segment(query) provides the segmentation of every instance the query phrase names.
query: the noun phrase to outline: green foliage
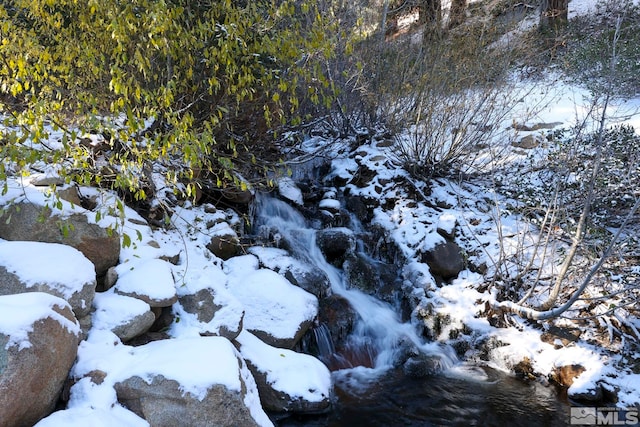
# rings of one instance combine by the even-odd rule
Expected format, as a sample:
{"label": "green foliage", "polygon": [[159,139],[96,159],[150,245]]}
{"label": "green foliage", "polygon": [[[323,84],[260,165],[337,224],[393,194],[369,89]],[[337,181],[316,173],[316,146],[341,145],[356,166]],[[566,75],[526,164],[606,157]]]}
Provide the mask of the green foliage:
{"label": "green foliage", "polygon": [[[0,5],[0,106],[4,120],[0,150],[5,161],[0,166],[0,178],[38,162],[55,163],[66,162],[68,177],[81,183],[108,184],[131,193],[136,200],[148,197],[145,187],[151,162],[160,161],[167,165],[173,180],[207,174],[218,187],[235,183],[238,171],[250,174],[257,156],[267,151],[265,142],[279,126],[304,121],[304,113],[299,107],[304,96],[318,103],[331,103],[332,90],[319,65],[332,54],[331,27],[311,1],[245,2],[228,0],[196,2],[184,0],[85,1],[65,0],[7,0]],[[107,139],[100,149],[81,143],[80,137],[91,132]],[[60,135],[52,145],[50,132]]]}

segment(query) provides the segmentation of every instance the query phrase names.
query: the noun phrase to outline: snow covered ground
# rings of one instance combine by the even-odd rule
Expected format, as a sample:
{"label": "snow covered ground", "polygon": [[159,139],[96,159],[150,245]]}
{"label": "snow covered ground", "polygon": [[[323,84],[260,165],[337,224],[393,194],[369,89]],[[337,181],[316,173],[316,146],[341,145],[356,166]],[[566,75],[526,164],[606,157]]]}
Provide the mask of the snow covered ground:
{"label": "snow covered ground", "polygon": [[[98,385],[86,380],[73,385],[68,409],[57,412],[38,425],[45,426],[125,425],[142,426],[147,423],[117,403],[112,383],[136,370],[145,376],[144,366],[148,363],[165,376],[176,380],[188,391],[197,394],[210,383],[221,383],[233,388],[238,386],[229,375],[232,359],[221,359],[205,374],[191,370],[194,354],[229,354],[228,340],[193,341],[204,331],[213,333],[237,323],[244,313],[245,326],[265,325],[274,336],[288,333],[302,319],[312,317],[317,303],[305,293],[293,292],[281,276],[259,266],[258,256],[246,255],[226,261],[216,258],[206,247],[211,237],[208,221],[219,221],[223,228],[236,226],[241,220],[232,212],[215,210],[208,212],[201,206],[187,205],[175,210],[169,229],[151,229],[134,210],[126,208],[120,230],[132,238],[132,244],[122,250],[119,268],[121,290],[134,290],[160,299],[211,288],[224,305],[209,324],[204,325],[178,305],[174,308],[179,320],[168,329],[169,336],[185,344],[184,348],[160,342],[162,360],[149,360],[149,356],[121,343],[110,331],[117,319],[136,316],[149,308],[141,300],[114,295],[110,292],[97,296],[94,302],[93,326],[86,341],[82,341],[73,374],[79,377],[95,369],[103,370],[111,380]],[[586,369],[571,386],[569,394],[582,394],[601,382],[618,391],[618,406],[626,407],[640,404],[640,375],[625,367],[629,361],[623,355],[604,351],[597,346],[580,341],[566,345],[549,344],[540,340],[541,331],[521,321],[509,328],[497,328],[478,315],[495,296],[478,290],[484,279],[478,273],[463,271],[451,285],[438,288],[427,282],[420,298],[434,305],[436,313],[452,319],[438,340],[448,342],[449,331],[466,325],[472,329],[475,341],[494,339],[505,344],[492,350],[488,365],[508,371],[523,358],[528,358],[536,372],[548,376],[557,365],[580,364]],[[456,226],[473,228],[480,245],[486,244],[485,257],[497,256],[499,234],[495,226],[495,213],[487,203],[486,189],[440,180],[429,197],[448,207],[436,212],[423,204],[411,205],[399,202],[393,212],[377,211],[374,222],[388,230],[407,258],[412,259],[417,249],[433,246],[439,238],[435,226],[451,229]],[[553,84],[536,86],[522,103],[522,110],[514,112],[510,120],[521,123],[562,123],[569,127],[583,117],[590,101],[588,91],[555,79]],[[292,375],[284,366],[269,373],[270,379],[292,395],[309,394],[307,379],[313,376],[322,387],[318,392],[328,394],[332,384],[326,382],[326,368],[305,360],[305,375]],[[28,307],[13,307],[7,299],[0,301],[3,317],[11,311],[15,325],[2,324],[2,330],[23,338],[24,318],[39,318],[41,310],[36,300]],[[383,165],[379,158],[389,158],[388,149],[369,145],[360,150],[368,166],[382,179],[393,178],[400,171]],[[49,278],[64,277],[65,283],[85,282],[85,266],[74,268],[61,264],[50,264],[32,269],[36,281],[45,269]],[[628,123],[640,130],[640,98],[613,105],[611,123]],[[272,358],[279,361],[282,356],[263,346],[245,331],[239,339],[253,359]],[[31,199],[46,202],[46,196],[26,181],[14,182],[4,200],[26,193]],[[333,176],[351,176],[354,172],[354,161],[338,152],[333,163]],[[522,223],[514,214],[501,218],[502,232],[509,230],[514,243],[523,236]],[[301,194],[290,179],[279,183],[282,196],[302,205]],[[264,426],[270,424],[260,407],[257,395],[250,393],[246,403]],[[514,149],[509,158],[513,165],[543,154],[541,148],[524,154]],[[0,259],[6,263],[28,263],[28,253],[4,253],[0,250]],[[594,5],[588,1],[571,1],[571,14],[585,12]],[[255,283],[273,290],[269,299],[256,299]],[[178,265],[158,261],[159,257],[181,255]],[[374,188],[359,189],[360,194],[378,196]],[[187,342],[190,346],[206,346],[199,352],[185,351]],[[64,209],[75,212],[82,208],[65,205]],[[290,262],[273,258],[273,264]],[[532,105],[545,106],[532,112]],[[296,358],[295,353],[287,352],[287,357]],[[176,282],[166,280],[171,274]]]}

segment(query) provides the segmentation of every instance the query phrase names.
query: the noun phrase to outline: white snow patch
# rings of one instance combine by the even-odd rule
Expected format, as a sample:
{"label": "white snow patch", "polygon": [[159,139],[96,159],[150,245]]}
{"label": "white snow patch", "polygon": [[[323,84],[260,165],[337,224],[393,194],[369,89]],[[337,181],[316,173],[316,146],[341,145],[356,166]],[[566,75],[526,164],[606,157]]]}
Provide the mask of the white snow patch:
{"label": "white snow patch", "polygon": [[338,200],[325,198],[320,201],[318,205],[320,209],[326,209],[333,210],[335,211],[340,209],[340,203]]}
{"label": "white snow patch", "polygon": [[301,190],[297,187],[294,181],[289,177],[283,177],[278,180],[278,185],[279,193],[283,198],[292,202],[300,206],[304,205],[303,196]]}
{"label": "white snow patch", "polygon": [[[290,339],[294,337],[303,322],[311,321],[317,316],[318,302],[316,297],[300,288],[293,285],[287,280],[273,271],[265,269],[251,271],[247,274],[233,269],[229,276],[228,289],[241,303],[245,309],[244,325],[246,329],[264,331],[276,338]],[[257,258],[252,257],[257,263]]]}
{"label": "white snow patch", "polygon": [[153,299],[159,300],[172,298],[176,295],[176,291],[172,273],[171,264],[163,260],[157,259],[151,259],[138,262],[133,261],[121,264],[116,267],[118,275],[118,279],[115,286],[118,291],[129,294],[134,293],[140,295],[145,295]]}
{"label": "white snow patch", "polygon": [[95,427],[111,427],[115,426],[138,427],[149,427],[149,423],[132,412],[117,404],[112,406],[100,408],[86,407],[80,407],[58,411],[39,421],[34,427],[84,427],[88,426]]}

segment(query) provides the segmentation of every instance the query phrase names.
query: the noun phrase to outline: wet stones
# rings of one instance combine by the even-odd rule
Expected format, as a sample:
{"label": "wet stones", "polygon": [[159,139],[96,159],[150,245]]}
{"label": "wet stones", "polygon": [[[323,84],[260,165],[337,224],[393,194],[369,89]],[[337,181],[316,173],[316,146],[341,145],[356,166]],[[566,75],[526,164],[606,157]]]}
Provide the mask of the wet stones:
{"label": "wet stones", "polygon": [[318,246],[328,262],[340,268],[346,259],[347,255],[353,253],[356,247],[356,239],[354,233],[350,229],[342,227],[337,228],[331,228],[318,231],[316,237]]}
{"label": "wet stones", "polygon": [[349,335],[353,330],[354,325],[357,319],[357,314],[345,298],[335,294],[320,300],[318,317],[319,322],[325,324],[328,329],[334,344],[337,348],[344,346]]}

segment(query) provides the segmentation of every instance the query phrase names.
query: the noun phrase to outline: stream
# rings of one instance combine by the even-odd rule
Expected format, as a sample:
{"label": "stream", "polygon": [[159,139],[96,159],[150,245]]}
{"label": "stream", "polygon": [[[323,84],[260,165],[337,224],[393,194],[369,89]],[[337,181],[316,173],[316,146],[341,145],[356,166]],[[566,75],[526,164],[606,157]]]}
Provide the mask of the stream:
{"label": "stream", "polygon": [[[348,285],[341,270],[328,262],[316,243],[316,231],[299,211],[279,199],[261,195],[256,204],[256,227],[284,241],[293,256],[322,270],[330,280],[332,292],[346,299],[359,317],[348,339],[349,352],[337,353],[327,329],[320,327],[314,330],[318,352],[317,356],[331,368],[335,385],[336,397],[331,411],[327,414],[285,417],[275,421],[280,426],[428,426],[434,425],[525,426],[563,426],[569,424],[570,405],[565,395],[553,387],[546,387],[538,383],[527,383],[490,368],[467,365],[459,360],[452,348],[438,343],[425,341],[410,323],[402,322],[396,309],[391,305]],[[417,378],[406,375],[397,362],[408,353],[418,356],[429,363],[428,374]]]}

